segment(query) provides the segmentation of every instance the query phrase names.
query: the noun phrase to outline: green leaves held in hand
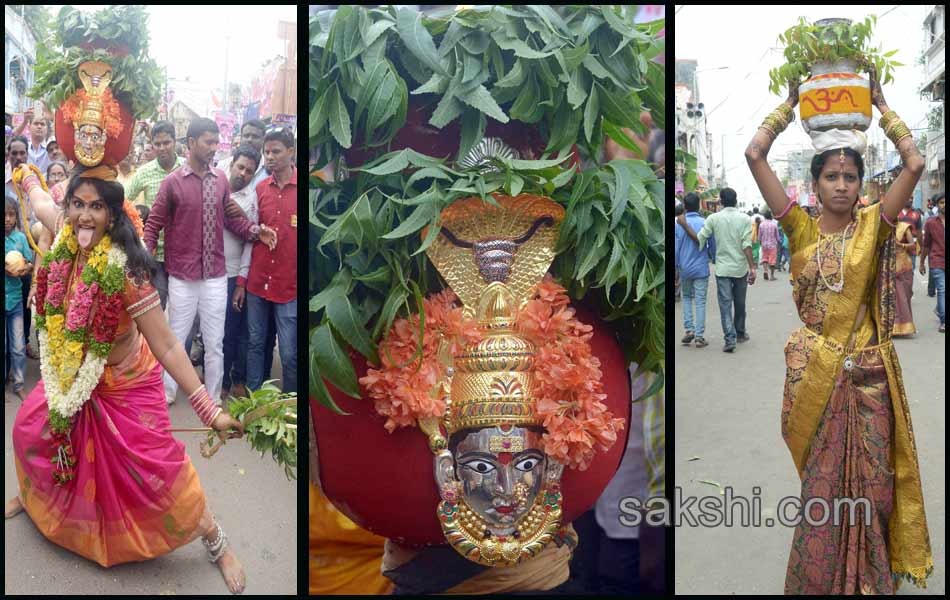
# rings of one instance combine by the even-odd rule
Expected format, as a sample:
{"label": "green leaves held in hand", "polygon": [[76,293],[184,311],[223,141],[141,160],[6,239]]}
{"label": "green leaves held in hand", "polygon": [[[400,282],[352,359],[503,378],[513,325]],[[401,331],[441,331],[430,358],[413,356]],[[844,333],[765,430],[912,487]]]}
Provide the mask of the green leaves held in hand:
{"label": "green leaves held in hand", "polygon": [[[276,463],[282,467],[288,480],[296,480],[297,450],[297,393],[282,393],[272,379],[263,383],[260,389],[251,392],[249,397],[240,397],[231,400],[228,405],[230,415],[242,423],[245,429],[245,438],[254,450],[260,452],[262,457],[269,452]],[[218,438],[217,432],[209,432],[207,439],[209,445],[215,442]]]}

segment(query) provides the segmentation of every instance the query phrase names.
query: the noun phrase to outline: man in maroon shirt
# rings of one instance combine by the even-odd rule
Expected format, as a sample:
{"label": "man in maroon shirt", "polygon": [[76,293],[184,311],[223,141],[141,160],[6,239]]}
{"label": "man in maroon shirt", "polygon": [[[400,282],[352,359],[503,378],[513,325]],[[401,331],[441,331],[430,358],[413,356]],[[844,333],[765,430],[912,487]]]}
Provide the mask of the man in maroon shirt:
{"label": "man in maroon shirt", "polygon": [[264,365],[265,335],[269,317],[273,313],[276,322],[279,352],[282,369],[281,389],[285,392],[297,391],[297,171],[294,165],[294,137],[288,127],[277,127],[265,132],[263,152],[265,167],[271,175],[256,186],[261,227],[266,226],[276,230],[279,241],[275,247],[268,248],[258,244],[253,247],[247,286],[248,327],[249,331],[247,377],[248,387],[253,390],[259,389],[270,370],[270,365]]}
{"label": "man in maroon shirt", "polygon": [[935,282],[937,301],[936,312],[940,322],[938,332],[945,333],[945,196],[942,192],[936,198],[938,210],[938,215],[928,220],[924,228],[924,239],[920,267],[920,274],[926,274],[925,262],[929,259],[931,272]]}
{"label": "man in maroon shirt", "polygon": [[[167,176],[160,187],[145,227],[145,244],[150,251],[155,252],[159,232],[165,230],[165,264],[168,275],[168,310],[170,327],[183,346],[198,313],[205,348],[204,367],[204,383],[210,397],[219,403],[223,376],[223,344],[225,317],[227,310],[227,276],[224,255],[223,228],[248,241],[260,241],[269,246],[276,246],[278,234],[263,224],[259,227],[240,214],[240,208],[230,199],[228,179],[224,172],[209,165],[219,144],[219,132],[214,120],[199,118],[191,122],[187,132],[188,158],[187,163]],[[165,389],[168,403],[174,402],[178,384],[166,374]]]}

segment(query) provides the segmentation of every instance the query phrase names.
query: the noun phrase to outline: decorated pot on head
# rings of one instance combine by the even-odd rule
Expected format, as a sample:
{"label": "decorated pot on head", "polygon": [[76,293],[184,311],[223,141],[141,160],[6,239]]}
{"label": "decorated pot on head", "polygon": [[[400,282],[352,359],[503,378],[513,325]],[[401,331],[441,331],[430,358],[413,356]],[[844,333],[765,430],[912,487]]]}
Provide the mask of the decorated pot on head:
{"label": "decorated pot on head", "polygon": [[[512,197],[494,194],[495,206],[476,197],[457,201],[441,213],[439,233],[425,252],[450,287],[426,300],[420,359],[416,352],[420,315],[396,321],[380,346],[381,366],[367,368],[360,379],[363,401],[330,391],[349,416],[338,416],[318,407],[314,421],[321,485],[328,498],[360,526],[410,546],[448,544],[468,560],[490,567],[516,566],[536,556],[552,543],[562,545],[574,538],[565,526],[591,506],[617,469],[624,444],[619,436],[629,418],[630,394],[623,354],[605,326],[582,323],[592,315],[570,308],[566,293],[545,275],[553,260],[564,209],[552,200],[528,194]],[[361,375],[363,363],[354,361]]]}
{"label": "decorated pot on head", "polygon": [[[840,59],[842,60],[818,62],[812,66],[810,77],[799,86],[799,104],[801,121],[806,132],[836,129],[865,131],[870,126],[872,118],[872,106],[869,80],[857,74],[858,63],[854,60]],[[833,18],[816,21],[816,26],[826,28],[820,35],[829,43],[834,42],[832,26],[838,23],[850,24],[851,20]]]}
{"label": "decorated pot on head", "polygon": [[134,119],[124,105],[115,99],[109,87],[114,72],[110,65],[97,61],[87,61],[80,64],[76,71],[83,88],[70,95],[56,112],[55,119],[56,134],[64,153],[70,158],[88,167],[94,167],[100,164],[114,166],[127,155],[131,145]]}

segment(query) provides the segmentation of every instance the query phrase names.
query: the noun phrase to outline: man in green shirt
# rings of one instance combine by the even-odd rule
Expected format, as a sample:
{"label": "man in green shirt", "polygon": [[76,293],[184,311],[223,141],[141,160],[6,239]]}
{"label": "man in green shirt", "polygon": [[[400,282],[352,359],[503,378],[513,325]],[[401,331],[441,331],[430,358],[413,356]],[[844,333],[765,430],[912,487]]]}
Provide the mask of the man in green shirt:
{"label": "man in green shirt", "polygon": [[[140,167],[125,188],[126,198],[133,199],[143,193],[144,205],[151,210],[161,184],[165,177],[185,163],[185,159],[177,155],[174,136],[175,132],[173,124],[167,121],[159,121],[153,127],[151,133],[151,142],[156,158]],[[167,300],[167,276],[164,263],[164,244],[163,235],[160,235],[157,244],[156,253],[159,269],[154,284],[159,293],[163,311]]]}
{"label": "man in green shirt", "polygon": [[725,343],[723,351],[731,353],[735,350],[736,342],[744,342],[750,339],[746,329],[746,313],[745,306],[747,285],[753,285],[756,277],[756,266],[752,254],[752,228],[751,219],[737,210],[737,194],[732,188],[723,188],[720,192],[722,210],[708,217],[698,235],[685,223],[681,222],[689,236],[699,242],[702,251],[707,241],[714,236],[716,245],[715,267],[717,286],[717,294]]}

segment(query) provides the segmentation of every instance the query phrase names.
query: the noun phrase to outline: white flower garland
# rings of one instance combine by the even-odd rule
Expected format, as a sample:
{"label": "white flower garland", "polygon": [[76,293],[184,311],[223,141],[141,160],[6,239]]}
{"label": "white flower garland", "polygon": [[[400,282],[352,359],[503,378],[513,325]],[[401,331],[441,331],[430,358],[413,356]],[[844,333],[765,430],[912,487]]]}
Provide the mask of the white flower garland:
{"label": "white flower garland", "polygon": [[[37,327],[38,335],[41,345],[41,358],[40,362],[41,374],[45,383],[45,392],[49,411],[55,411],[60,415],[68,419],[78,412],[91,396],[105,369],[107,357],[98,357],[87,348],[83,362],[68,392],[63,394],[58,372],[50,363],[50,351],[48,333],[45,327]],[[128,256],[113,243],[108,253],[108,265],[114,265],[125,271]],[[66,243],[62,238],[62,230],[55,239],[52,249],[57,248],[60,243]]]}

